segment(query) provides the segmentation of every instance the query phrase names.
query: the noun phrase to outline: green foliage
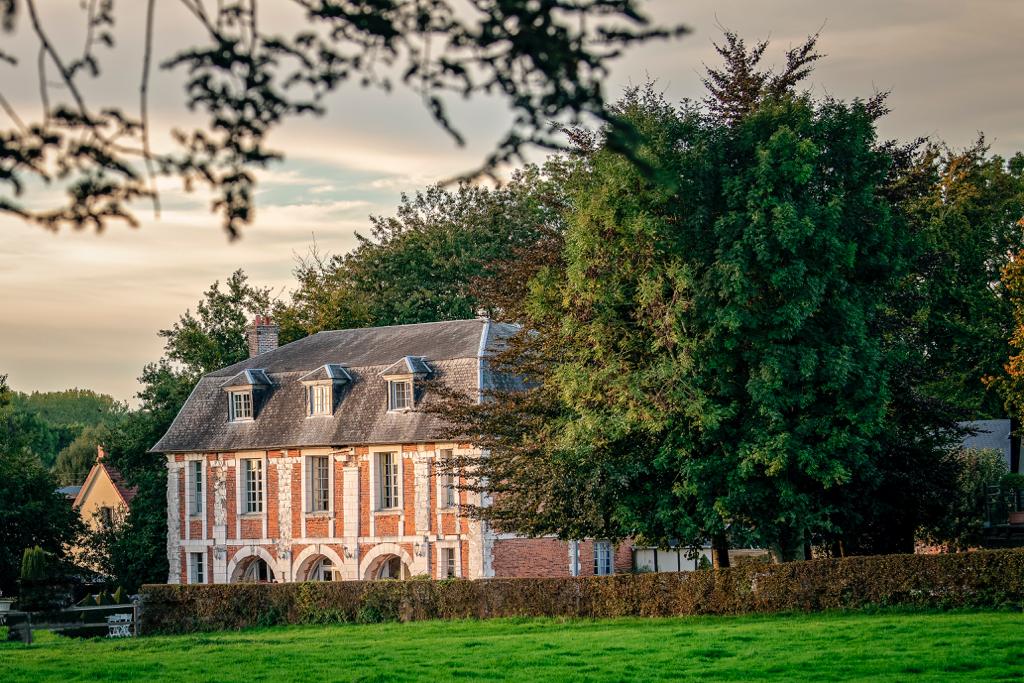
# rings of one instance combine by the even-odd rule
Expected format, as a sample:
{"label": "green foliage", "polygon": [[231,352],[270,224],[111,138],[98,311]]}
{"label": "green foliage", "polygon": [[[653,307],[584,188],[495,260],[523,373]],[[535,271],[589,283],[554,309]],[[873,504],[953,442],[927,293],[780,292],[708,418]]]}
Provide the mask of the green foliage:
{"label": "green foliage", "polygon": [[[1024,217],[1024,155],[1008,160],[990,154],[982,138],[974,146],[958,152],[936,145],[926,148],[909,174],[915,183],[924,183],[901,205],[905,216],[921,243],[913,266],[925,310],[921,310],[922,334],[932,378],[922,386],[928,395],[957,407],[962,419],[1004,418],[1003,401],[1013,393],[991,391],[998,386],[1009,391],[1012,387],[994,380],[1008,377],[1002,368],[1011,355],[1010,340],[1014,330],[1014,271],[1019,269],[1017,256],[1024,247],[1024,233],[1020,222]],[[1020,407],[1011,403],[1015,415]]]}
{"label": "green foliage", "polygon": [[68,573],[70,568],[63,562],[57,553],[49,552],[38,545],[24,550],[22,557],[19,583],[19,609],[27,611],[48,610],[57,609],[71,602],[72,598]]}
{"label": "green foliage", "polygon": [[684,573],[625,574],[603,577],[428,582],[414,581],[323,582],[274,584],[148,585],[142,588],[144,634],[167,634],[242,628],[273,623],[325,623],[327,616],[336,623],[551,616],[578,618],[640,617],[710,614],[770,613],[898,606],[948,608],[1021,606],[1024,599],[1024,550],[1008,550],[939,555],[895,555],[774,564],[754,562],[735,568]]}
{"label": "green foliage", "polygon": [[106,432],[103,426],[88,426],[81,431],[74,441],[58,453],[53,469],[54,474],[60,484],[65,485],[82,484],[96,460],[97,454],[97,447],[103,443]]}
{"label": "green foliage", "polygon": [[22,558],[20,575],[20,579],[24,581],[41,581],[47,577],[50,569],[50,554],[39,546],[35,546],[31,548],[25,548]]}
{"label": "green foliage", "polygon": [[476,289],[481,281],[493,279],[504,263],[516,258],[520,251],[533,245],[561,219],[552,207],[557,203],[559,188],[538,168],[531,166],[516,173],[510,182],[495,190],[465,184],[452,191],[436,185],[412,197],[404,196],[394,217],[373,217],[371,236],[359,238],[359,246],[349,254],[325,258],[314,251],[295,268],[297,286],[289,300],[275,306],[274,319],[280,326],[283,343],[323,330],[472,318],[481,313],[495,313]]}
{"label": "green foliage", "polygon": [[104,422],[111,413],[117,411],[118,403],[111,397],[91,390],[74,388],[62,391],[22,393],[17,391],[12,398],[15,407],[26,412],[31,412],[52,425],[72,425],[95,426]]}
{"label": "green foliage", "polygon": [[251,286],[243,270],[237,270],[225,281],[223,290],[218,280],[212,284],[197,305],[195,313],[187,310],[170,329],[161,330],[159,334],[165,341],[165,357],[168,361],[182,365],[189,373],[201,374],[230,365],[248,357],[245,329],[254,314],[267,314],[270,304],[270,291]]}
{"label": "green foliage", "polygon": [[[521,159],[525,147],[557,148],[563,144],[560,127],[550,123],[594,117],[620,129],[624,140],[630,131],[604,109],[603,86],[609,62],[634,43],[686,33],[683,27],[664,29],[650,26],[638,0],[600,0],[584,2],[495,2],[467,7],[450,0],[432,0],[427,6],[412,2],[373,2],[348,6],[332,2],[296,4],[293,15],[272,13],[256,3],[229,3],[212,7],[192,6],[182,16],[194,22],[186,29],[164,37],[171,55],[159,68],[186,72],[183,101],[203,122],[197,129],[168,131],[177,148],[156,153],[149,145],[151,126],[147,113],[155,5],[151,4],[135,34],[144,36],[145,54],[141,72],[142,114],[136,116],[92,84],[104,65],[103,48],[114,48],[113,24],[123,18],[113,2],[90,3],[79,17],[88,37],[81,57],[60,60],[47,34],[52,27],[75,22],[74,14],[38,15],[30,2],[31,27],[45,47],[29,68],[37,68],[44,108],[39,118],[13,118],[10,128],[1,131],[0,163],[6,171],[0,178],[0,210],[48,227],[103,227],[112,220],[137,225],[130,203],[156,197],[155,174],[179,178],[187,188],[206,186],[215,194],[212,206],[233,238],[252,220],[257,171],[281,159],[281,154],[267,147],[267,136],[286,121],[324,112],[331,93],[348,83],[390,91],[396,84],[410,87],[435,122],[459,144],[465,142],[448,110],[448,98],[484,95],[504,101],[512,111],[509,125],[477,173],[491,170],[500,163]],[[39,209],[16,198],[30,179],[50,181],[59,177],[67,201]],[[0,2],[0,32],[17,31],[18,2]],[[16,65],[16,57],[0,51],[0,60]]]}
{"label": "green foliage", "polygon": [[[46,467],[53,466],[60,452],[65,449],[89,427],[97,428],[114,414],[122,409],[111,397],[86,390],[73,389],[55,392],[12,393],[9,409],[0,411],[0,444],[7,448],[23,449],[37,456]],[[62,483],[78,483],[82,480],[67,481]]]}
{"label": "green foliage", "polygon": [[984,528],[990,520],[989,499],[989,487],[998,487],[1009,471],[1002,451],[959,449],[953,453],[956,463],[955,470],[957,474],[948,512],[922,530],[926,540],[937,545],[945,545],[954,550],[964,550],[981,544]]}
{"label": "green foliage", "polygon": [[[486,404],[474,410],[481,420],[455,415],[465,434],[480,434],[491,455],[479,464],[481,478],[502,494],[481,515],[508,531],[619,538],[634,534],[658,544],[672,538],[695,546],[730,531],[735,541],[752,540],[785,560],[801,556],[812,537],[836,533],[836,489],[871,476],[889,397],[884,347],[872,330],[882,316],[884,294],[900,271],[901,235],[882,192],[892,159],[876,142],[875,121],[883,110],[881,101],[815,101],[792,86],[815,55],[812,41],[791,53],[785,71],[760,80],[790,85],[737,96],[749,101],[741,116],[725,115],[720,107],[687,103],[675,108],[650,88],[632,90],[614,110],[643,136],[637,153],[656,172],[647,175],[615,150],[610,130],[581,143],[577,171],[570,173],[562,267],[536,270],[518,319],[532,332],[514,369],[538,385],[533,398],[496,396],[510,411]],[[727,71],[748,75],[759,57],[727,33]]]}
{"label": "green foliage", "polygon": [[[0,590],[7,594],[14,594],[23,550],[37,546],[56,555],[61,555],[65,543],[72,541],[79,527],[78,516],[60,495],[55,493],[56,481],[33,454],[15,446],[0,433]],[[0,421],[11,408],[5,397],[6,387],[0,376]]]}

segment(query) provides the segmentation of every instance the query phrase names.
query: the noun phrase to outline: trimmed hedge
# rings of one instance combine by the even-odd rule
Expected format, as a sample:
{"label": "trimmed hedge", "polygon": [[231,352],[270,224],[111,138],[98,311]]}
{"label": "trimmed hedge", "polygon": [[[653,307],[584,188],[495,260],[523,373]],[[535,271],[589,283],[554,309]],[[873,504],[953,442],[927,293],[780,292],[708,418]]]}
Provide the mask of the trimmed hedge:
{"label": "trimmed hedge", "polygon": [[141,592],[143,600],[142,631],[147,634],[168,634],[282,624],[402,621],[527,616],[602,618],[607,617],[763,613],[902,605],[921,607],[1021,607],[1024,602],[1024,550],[1003,550],[937,555],[896,555],[816,560],[775,565],[752,564],[741,567],[685,573],[653,573],[581,578],[324,582],[209,585],[145,585]]}

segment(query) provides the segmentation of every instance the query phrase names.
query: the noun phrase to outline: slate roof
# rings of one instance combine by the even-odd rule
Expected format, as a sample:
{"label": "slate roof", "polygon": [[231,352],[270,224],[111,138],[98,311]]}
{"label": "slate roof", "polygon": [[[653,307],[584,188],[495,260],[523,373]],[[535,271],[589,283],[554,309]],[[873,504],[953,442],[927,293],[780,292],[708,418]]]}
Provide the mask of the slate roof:
{"label": "slate roof", "polygon": [[397,361],[380,373],[382,377],[387,377],[401,375],[427,375],[431,374],[431,369],[422,357],[406,356]]}
{"label": "slate roof", "polygon": [[[438,438],[442,425],[439,418],[420,411],[392,412],[387,411],[387,383],[380,373],[406,357],[426,359],[433,378],[475,397],[481,384],[486,388],[500,383],[482,359],[489,355],[488,350],[515,333],[516,327],[483,319],[466,320],[321,332],[209,374],[201,378],[167,432],[151,450],[155,452],[214,452],[302,447],[426,442]],[[225,382],[252,368],[263,370],[273,386],[254,394],[255,417],[252,421],[228,422],[228,404],[223,389]],[[343,365],[352,381],[335,386],[333,415],[308,417],[302,379],[326,365]],[[416,386],[415,399],[418,406],[432,399]]]}
{"label": "slate roof", "polygon": [[71,500],[75,499],[82,488],[82,485],[71,485],[58,488],[54,491]]}
{"label": "slate roof", "polygon": [[339,382],[347,382],[353,380],[343,365],[337,364],[325,364],[299,378],[299,382],[324,382],[328,381]]}
{"label": "slate roof", "polygon": [[959,422],[957,426],[974,432],[963,437],[962,445],[963,449],[984,450],[995,450],[1002,453],[1009,467],[1011,463],[1011,421],[1007,419],[995,419],[993,420],[984,420]]}
{"label": "slate roof", "polygon": [[228,380],[222,383],[222,387],[234,387],[249,386],[254,387],[267,386],[271,386],[272,382],[263,369],[244,369],[233,376]]}

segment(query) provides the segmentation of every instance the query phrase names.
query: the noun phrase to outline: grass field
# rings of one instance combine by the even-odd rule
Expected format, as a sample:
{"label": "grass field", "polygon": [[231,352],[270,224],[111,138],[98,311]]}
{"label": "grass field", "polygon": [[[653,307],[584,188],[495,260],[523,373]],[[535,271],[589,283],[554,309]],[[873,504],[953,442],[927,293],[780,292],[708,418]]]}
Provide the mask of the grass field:
{"label": "grass field", "polygon": [[746,680],[768,678],[831,680],[860,679],[883,680],[1024,679],[1024,616],[1009,612],[912,613],[886,612],[774,616],[568,621],[537,619],[360,625],[284,627],[178,637],[153,637],[122,641],[66,639],[42,632],[36,644],[0,643],[0,678],[7,683],[18,681],[174,680],[179,681],[388,681],[465,679],[523,681],[548,680]]}

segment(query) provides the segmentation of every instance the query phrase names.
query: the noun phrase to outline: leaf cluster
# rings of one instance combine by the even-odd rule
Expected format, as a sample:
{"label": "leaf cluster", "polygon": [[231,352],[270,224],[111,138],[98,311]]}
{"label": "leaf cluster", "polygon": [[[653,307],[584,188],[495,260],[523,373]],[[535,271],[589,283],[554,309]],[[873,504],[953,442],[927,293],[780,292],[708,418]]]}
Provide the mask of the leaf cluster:
{"label": "leaf cluster", "polygon": [[[255,0],[235,0],[208,7],[204,0],[179,0],[203,37],[197,44],[183,45],[159,67],[186,73],[185,104],[206,119],[200,128],[172,130],[178,149],[159,153],[150,148],[149,87],[154,38],[155,0],[147,0],[144,24],[138,31],[145,37],[138,113],[109,103],[92,104],[87,82],[102,70],[95,46],[113,47],[116,14],[111,0],[83,4],[87,37],[82,55],[70,59],[51,38],[33,0],[24,0],[29,22],[41,48],[37,67],[43,115],[39,121],[24,121],[0,94],[0,105],[15,125],[0,133],[0,183],[12,192],[0,198],[0,209],[54,230],[62,226],[102,228],[117,219],[137,226],[131,203],[148,198],[159,208],[155,176],[179,177],[187,190],[204,185],[216,196],[211,205],[232,238],[253,219],[255,171],[281,159],[281,153],[268,147],[268,136],[286,121],[325,112],[325,97],[347,83],[389,91],[398,83],[415,92],[434,121],[460,145],[464,139],[448,110],[448,98],[484,95],[501,98],[512,110],[512,122],[482,166],[466,176],[489,172],[502,163],[521,159],[526,147],[561,148],[559,120],[577,122],[591,116],[627,133],[627,127],[608,116],[602,86],[610,62],[633,43],[683,34],[686,29],[652,27],[635,0],[474,0],[465,4],[442,0],[292,0],[288,4],[299,17],[299,28],[288,31],[264,21]],[[60,206],[37,210],[18,200],[30,179],[59,183],[68,189],[67,202]],[[0,5],[0,25],[7,34],[19,28],[18,2]],[[50,87],[54,71],[62,89]],[[3,60],[14,66],[14,58],[1,52]]]}

